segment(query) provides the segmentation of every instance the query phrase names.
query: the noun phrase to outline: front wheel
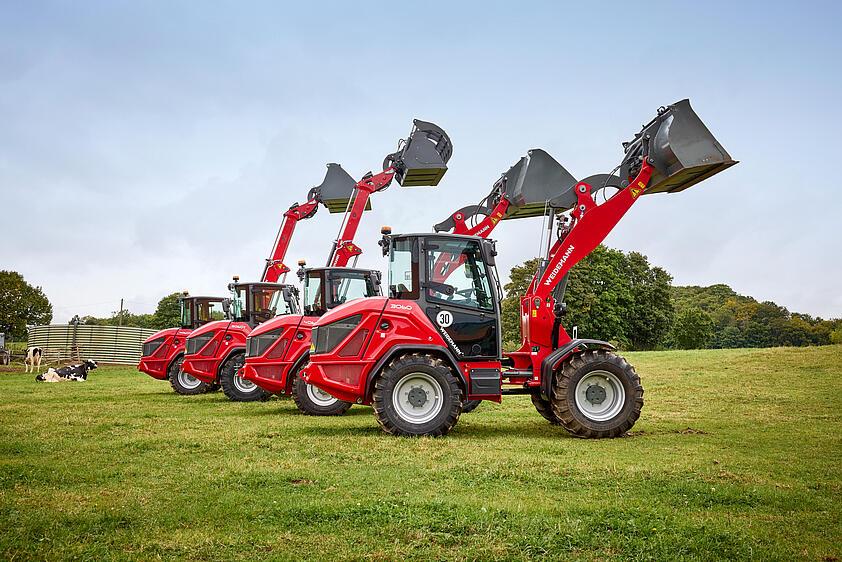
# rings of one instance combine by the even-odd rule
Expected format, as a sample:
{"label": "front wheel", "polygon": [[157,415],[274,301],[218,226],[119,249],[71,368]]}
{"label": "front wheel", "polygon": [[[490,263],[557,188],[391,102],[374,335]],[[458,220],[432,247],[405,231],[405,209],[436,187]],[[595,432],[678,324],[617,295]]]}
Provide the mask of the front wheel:
{"label": "front wheel", "polygon": [[243,353],[238,353],[227,359],[220,371],[219,382],[225,395],[232,401],[245,402],[266,400],[271,394],[258,386],[254,383],[237,375],[237,372],[244,366],[245,357]]}
{"label": "front wheel", "polygon": [[391,361],[376,381],[372,404],[377,421],[385,431],[393,435],[412,436],[442,436],[448,433],[456,423],[462,411],[462,393],[458,383],[451,370],[442,360],[429,355],[416,353],[401,356]]}
{"label": "front wheel", "polygon": [[479,407],[483,400],[468,400],[463,402],[462,407],[462,414],[473,412],[477,407]]}
{"label": "front wheel", "polygon": [[560,424],[574,436],[588,438],[618,437],[626,433],[634,424],[639,417],[643,406],[643,389],[639,377],[632,366],[622,357],[604,350],[589,350],[572,356],[563,363],[560,370],[556,372],[553,386],[552,409]]}
{"label": "front wheel", "polygon": [[182,370],[182,365],[184,360],[184,356],[179,356],[170,366],[168,370],[168,376],[172,389],[177,393],[181,395],[198,395],[208,392],[210,385],[207,384]]}
{"label": "front wheel", "polygon": [[353,405],[349,402],[339,400],[323,390],[313,385],[307,383],[296,374],[292,390],[293,398],[298,409],[303,413],[307,415],[324,416],[335,416],[344,414]]}

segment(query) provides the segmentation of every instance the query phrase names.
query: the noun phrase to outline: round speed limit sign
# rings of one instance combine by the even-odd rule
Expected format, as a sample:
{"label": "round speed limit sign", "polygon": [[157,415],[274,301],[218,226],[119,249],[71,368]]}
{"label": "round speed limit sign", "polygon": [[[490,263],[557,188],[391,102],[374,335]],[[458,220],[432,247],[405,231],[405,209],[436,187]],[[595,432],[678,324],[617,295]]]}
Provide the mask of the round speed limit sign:
{"label": "round speed limit sign", "polygon": [[453,317],[452,312],[443,310],[437,313],[436,320],[438,325],[444,328],[451,326],[453,322]]}

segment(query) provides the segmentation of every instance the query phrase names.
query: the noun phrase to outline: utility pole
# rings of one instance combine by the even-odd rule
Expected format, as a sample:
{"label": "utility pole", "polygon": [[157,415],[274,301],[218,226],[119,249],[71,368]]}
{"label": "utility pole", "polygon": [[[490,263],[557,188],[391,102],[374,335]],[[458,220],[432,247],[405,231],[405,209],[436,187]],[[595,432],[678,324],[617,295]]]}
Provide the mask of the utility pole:
{"label": "utility pole", "polygon": [[120,312],[118,318],[118,326],[122,326],[122,315],[124,303],[123,298],[121,298],[120,305]]}

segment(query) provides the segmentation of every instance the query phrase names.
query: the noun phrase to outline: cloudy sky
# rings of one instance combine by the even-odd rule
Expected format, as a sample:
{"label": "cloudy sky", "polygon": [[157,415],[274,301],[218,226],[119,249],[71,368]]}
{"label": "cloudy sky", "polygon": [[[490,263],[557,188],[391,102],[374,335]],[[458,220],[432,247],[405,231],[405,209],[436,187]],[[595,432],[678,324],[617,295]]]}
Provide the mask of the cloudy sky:
{"label": "cloudy sky", "polygon": [[[360,228],[361,265],[383,268],[376,241],[381,223],[402,231],[427,230],[462,205],[479,202],[496,178],[530,148],[543,147],[578,177],[611,170],[621,157],[620,145],[653,116],[657,107],[686,97],[739,165],[683,193],[643,198],[607,239],[609,246],[642,252],[684,284],[727,283],[739,292],[823,317],[842,315],[842,196],[836,184],[842,149],[842,41],[838,29],[842,13],[839,3],[679,3],[443,2],[333,3],[229,2],[22,2],[0,1],[0,269],[16,270],[43,289],[55,306],[55,322],[65,322],[74,314],[108,315],[123,298],[131,312],[152,312],[159,297],[176,290],[220,295],[231,275],[258,278],[285,209],[322,180],[327,162],[338,162],[355,177],[375,169],[409,131],[413,117],[432,121],[447,129],[455,145],[449,171],[438,188],[407,190],[395,185],[371,198],[374,208]],[[323,210],[300,224],[286,262],[324,263],[341,219]],[[502,273],[538,252],[539,219],[506,222],[497,229]]]}

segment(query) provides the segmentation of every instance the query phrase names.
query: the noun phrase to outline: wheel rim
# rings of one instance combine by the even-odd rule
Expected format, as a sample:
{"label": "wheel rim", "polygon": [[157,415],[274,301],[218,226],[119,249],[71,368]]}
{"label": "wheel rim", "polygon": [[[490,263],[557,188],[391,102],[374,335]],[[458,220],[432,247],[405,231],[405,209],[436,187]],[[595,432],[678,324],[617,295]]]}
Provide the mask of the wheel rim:
{"label": "wheel rim", "polygon": [[243,378],[236,374],[235,374],[233,378],[233,382],[234,386],[239,392],[248,393],[254,392],[257,388],[257,385],[253,382],[249,380]]}
{"label": "wheel rim", "polygon": [[431,376],[425,373],[417,372],[406,375],[397,382],[392,398],[392,403],[398,415],[403,419],[415,424],[420,424],[428,422],[436,417],[441,411],[443,407],[443,391],[441,385]]}
{"label": "wheel rim", "polygon": [[306,392],[309,399],[319,406],[325,407],[334,405],[339,400],[321,389],[310,384],[306,384]]}
{"label": "wheel rim", "polygon": [[602,370],[595,370],[584,376],[577,384],[575,394],[576,407],[589,420],[600,422],[610,420],[620,413],[625,403],[625,394],[623,385],[617,376],[610,372]]}
{"label": "wheel rim", "polygon": [[180,369],[177,376],[180,386],[188,390],[193,390],[199,387],[202,383],[202,381],[187,373]]}

